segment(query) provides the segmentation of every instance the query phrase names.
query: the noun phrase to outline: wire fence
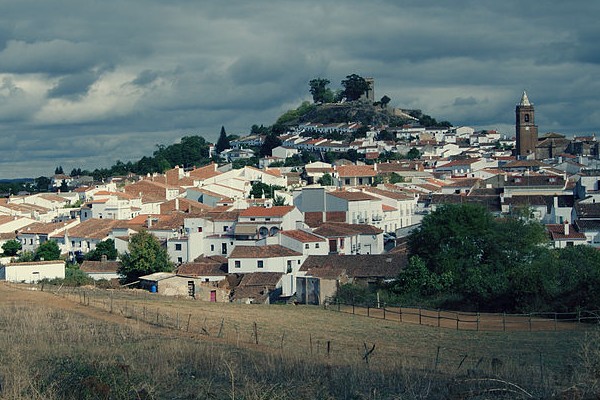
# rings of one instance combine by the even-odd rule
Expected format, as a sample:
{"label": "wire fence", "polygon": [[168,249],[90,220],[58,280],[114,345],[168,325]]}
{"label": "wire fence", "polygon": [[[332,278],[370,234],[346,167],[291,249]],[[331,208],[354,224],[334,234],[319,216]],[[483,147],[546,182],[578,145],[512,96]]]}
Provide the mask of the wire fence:
{"label": "wire fence", "polygon": [[379,319],[460,330],[489,331],[551,331],[579,329],[583,326],[592,323],[598,323],[600,319],[600,311],[592,311],[582,310],[575,312],[536,312],[519,314],[469,312],[461,312],[419,307],[407,307],[395,305],[387,305],[383,303],[378,306],[352,304],[340,302],[326,303],[326,308],[333,311]]}

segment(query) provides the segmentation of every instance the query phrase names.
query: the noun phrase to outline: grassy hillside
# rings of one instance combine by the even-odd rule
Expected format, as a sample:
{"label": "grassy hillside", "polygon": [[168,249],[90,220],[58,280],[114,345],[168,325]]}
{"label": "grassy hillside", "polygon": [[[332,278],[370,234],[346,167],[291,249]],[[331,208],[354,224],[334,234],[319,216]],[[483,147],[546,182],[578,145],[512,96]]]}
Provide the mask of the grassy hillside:
{"label": "grassy hillside", "polygon": [[[286,305],[276,306],[207,303],[162,297],[145,293],[93,291],[67,293],[60,291],[65,297],[46,292],[31,291],[0,285],[0,398],[20,399],[97,398],[135,398],[326,399],[447,398],[451,395],[475,399],[469,393],[493,389],[512,390],[510,398],[527,398],[524,391],[538,398],[547,398],[580,383],[578,390],[591,392],[590,364],[596,365],[597,338],[595,331],[498,333],[458,331],[405,324],[337,313],[315,307]],[[375,349],[365,358],[365,349],[370,350]]]}

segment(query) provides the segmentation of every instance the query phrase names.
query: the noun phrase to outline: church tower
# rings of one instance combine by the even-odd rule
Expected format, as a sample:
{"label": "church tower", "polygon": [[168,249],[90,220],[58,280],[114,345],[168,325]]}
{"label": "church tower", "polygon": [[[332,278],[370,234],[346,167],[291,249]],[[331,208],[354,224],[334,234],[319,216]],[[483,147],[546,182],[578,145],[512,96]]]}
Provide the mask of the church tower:
{"label": "church tower", "polygon": [[535,151],[538,140],[538,129],[535,123],[533,103],[532,105],[529,100],[525,91],[524,90],[520,101],[516,107],[516,155],[520,158],[535,158]]}

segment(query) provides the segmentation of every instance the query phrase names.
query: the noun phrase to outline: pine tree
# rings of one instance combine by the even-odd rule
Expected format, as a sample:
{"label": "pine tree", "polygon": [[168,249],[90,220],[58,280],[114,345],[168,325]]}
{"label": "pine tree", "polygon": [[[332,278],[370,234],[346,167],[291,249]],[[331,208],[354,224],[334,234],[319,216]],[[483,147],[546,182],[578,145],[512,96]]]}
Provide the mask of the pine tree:
{"label": "pine tree", "polygon": [[219,138],[216,144],[216,153],[220,153],[226,149],[232,148],[231,147],[231,146],[224,127],[222,125]]}

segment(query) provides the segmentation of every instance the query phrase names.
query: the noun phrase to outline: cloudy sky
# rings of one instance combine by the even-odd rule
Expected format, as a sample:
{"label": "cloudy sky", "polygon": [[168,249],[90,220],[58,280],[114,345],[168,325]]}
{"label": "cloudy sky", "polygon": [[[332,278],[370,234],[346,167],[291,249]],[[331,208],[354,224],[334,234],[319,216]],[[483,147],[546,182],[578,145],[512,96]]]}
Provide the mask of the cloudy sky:
{"label": "cloudy sky", "polygon": [[307,81],[316,77],[328,78],[337,90],[342,79],[352,73],[375,78],[375,97],[390,96],[392,106],[420,109],[439,120],[514,134],[514,108],[524,88],[536,107],[536,122],[541,133],[590,134],[600,129],[600,23],[600,2],[586,0],[566,1],[472,0],[435,1],[411,0],[250,1],[56,0],[50,1],[0,0],[0,178],[50,176],[59,164],[68,172],[73,168],[109,167],[117,160],[134,161],[153,152],[157,144],[171,145],[186,135],[201,135],[215,141],[223,124],[229,134],[245,135],[253,124],[271,125],[281,113],[310,98]]}

